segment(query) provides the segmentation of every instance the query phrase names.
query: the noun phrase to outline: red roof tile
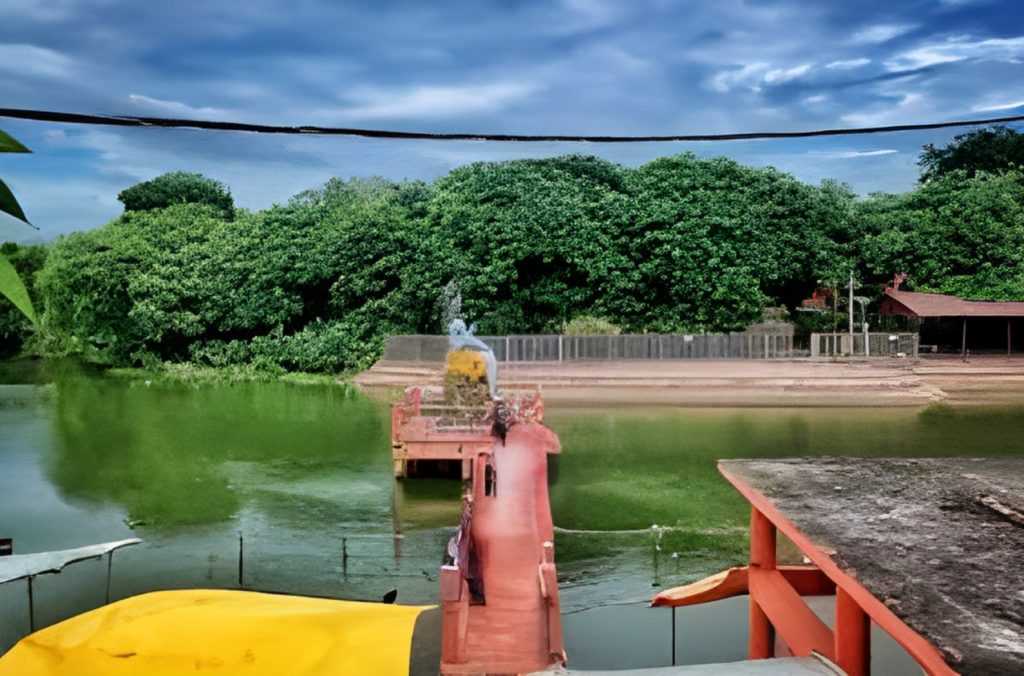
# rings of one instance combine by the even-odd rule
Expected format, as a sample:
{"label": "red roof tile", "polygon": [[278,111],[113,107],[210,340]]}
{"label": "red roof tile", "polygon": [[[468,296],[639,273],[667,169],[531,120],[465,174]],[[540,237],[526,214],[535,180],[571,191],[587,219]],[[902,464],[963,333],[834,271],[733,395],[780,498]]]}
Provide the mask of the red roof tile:
{"label": "red roof tile", "polygon": [[963,317],[967,316],[984,317],[1024,317],[1024,302],[1012,301],[971,301],[948,295],[902,291],[886,287],[885,295],[902,305],[919,317]]}

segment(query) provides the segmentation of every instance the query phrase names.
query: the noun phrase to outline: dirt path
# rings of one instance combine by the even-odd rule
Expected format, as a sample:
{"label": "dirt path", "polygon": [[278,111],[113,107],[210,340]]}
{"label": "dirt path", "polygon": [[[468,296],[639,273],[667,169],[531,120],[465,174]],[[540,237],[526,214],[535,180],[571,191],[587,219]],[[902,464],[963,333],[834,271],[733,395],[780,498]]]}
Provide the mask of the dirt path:
{"label": "dirt path", "polygon": [[[857,406],[922,406],[942,400],[957,405],[1024,403],[1024,358],[976,357],[966,364],[957,358],[931,357],[914,363],[905,359],[858,360],[846,362],[801,360],[757,361],[743,360],[713,361],[709,360],[515,363],[501,365],[499,381],[503,387],[539,384],[548,402],[564,405],[638,405],[800,407]],[[441,383],[441,367],[419,362],[381,362],[354,379],[361,387],[382,393],[418,384]]]}

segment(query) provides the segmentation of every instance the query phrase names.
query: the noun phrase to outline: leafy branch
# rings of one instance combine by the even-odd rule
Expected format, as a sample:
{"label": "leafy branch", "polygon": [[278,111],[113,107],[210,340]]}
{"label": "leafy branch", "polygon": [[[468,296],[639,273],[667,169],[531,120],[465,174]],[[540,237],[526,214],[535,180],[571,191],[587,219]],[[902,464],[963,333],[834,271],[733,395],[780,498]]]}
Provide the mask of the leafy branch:
{"label": "leafy branch", "polygon": [[[4,255],[0,253],[0,293],[11,301],[34,325],[38,325],[38,319],[25,286],[17,272],[11,263]],[[0,179],[0,211],[9,215],[29,225],[27,217],[13,194],[4,182]],[[5,132],[0,129],[0,153],[31,153],[29,149]]]}

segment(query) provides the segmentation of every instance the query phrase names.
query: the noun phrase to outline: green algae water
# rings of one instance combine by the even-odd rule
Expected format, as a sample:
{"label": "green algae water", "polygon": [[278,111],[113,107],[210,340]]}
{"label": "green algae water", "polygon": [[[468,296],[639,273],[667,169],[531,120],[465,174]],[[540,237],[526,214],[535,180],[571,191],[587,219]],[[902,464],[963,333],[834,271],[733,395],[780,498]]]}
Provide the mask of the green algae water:
{"label": "green algae water", "polygon": [[[400,603],[436,603],[441,552],[459,517],[459,482],[439,480],[394,481],[391,472],[388,406],[344,385],[249,382],[201,384],[111,378],[70,364],[0,365],[0,537],[13,537],[16,554],[136,537],[145,542],[115,554],[109,596],[114,599],[156,589],[188,587],[231,587],[371,600],[397,588]],[[657,665],[668,663],[667,615],[635,605],[660,589],[696,579],[745,560],[747,507],[716,471],[718,458],[814,455],[903,456],[986,455],[1024,452],[1024,407],[895,409],[563,409],[549,403],[547,421],[563,441],[563,454],[551,459],[551,493],[568,642],[576,667]],[[36,580],[36,623],[40,627],[102,603],[106,595],[106,562],[93,560]],[[681,615],[680,660],[692,662],[743,658],[745,610],[734,601],[699,615]],[[16,583],[0,586],[0,651],[24,633],[24,588]],[[636,617],[627,623],[636,635],[613,650],[599,627],[623,637],[623,616]],[[635,660],[620,649],[631,640],[657,643]],[[731,637],[715,641],[700,638],[709,618],[720,616],[717,635]]]}

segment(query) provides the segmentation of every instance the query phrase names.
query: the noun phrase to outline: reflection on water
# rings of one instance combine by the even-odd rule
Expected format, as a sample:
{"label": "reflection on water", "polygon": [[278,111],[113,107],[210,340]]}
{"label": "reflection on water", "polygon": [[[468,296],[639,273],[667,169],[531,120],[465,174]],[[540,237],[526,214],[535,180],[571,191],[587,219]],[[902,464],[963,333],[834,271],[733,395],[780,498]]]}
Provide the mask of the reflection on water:
{"label": "reflection on water", "polygon": [[[0,384],[0,537],[13,537],[18,554],[139,536],[146,542],[115,555],[112,596],[117,598],[157,588],[238,586],[240,534],[244,551],[243,582],[247,587],[360,599],[375,599],[395,587],[402,603],[436,603],[438,567],[445,543],[460,515],[458,482],[435,480],[394,481],[391,474],[388,408],[349,387],[276,383],[189,385],[112,379],[70,365],[48,364],[45,372],[21,365],[19,372],[0,366]],[[567,631],[582,651],[603,654],[585,641],[618,643],[619,626],[591,608],[648,599],[657,588],[687,582],[745,559],[747,507],[714,470],[717,458],[835,454],[858,455],[942,455],[1018,453],[1024,450],[1024,409],[929,410],[837,409],[793,410],[750,409],[562,410],[549,404],[548,421],[562,439],[563,454],[552,458],[551,489]],[[85,600],[70,602],[75,576],[42,577],[37,583],[41,619],[51,621],[80,610]],[[21,596],[0,585],[0,601],[10,611]],[[13,630],[0,621],[0,650]],[[707,661],[723,641],[691,661]],[[632,608],[644,618],[654,618],[658,611]],[[651,524],[665,528],[657,541]]]}

